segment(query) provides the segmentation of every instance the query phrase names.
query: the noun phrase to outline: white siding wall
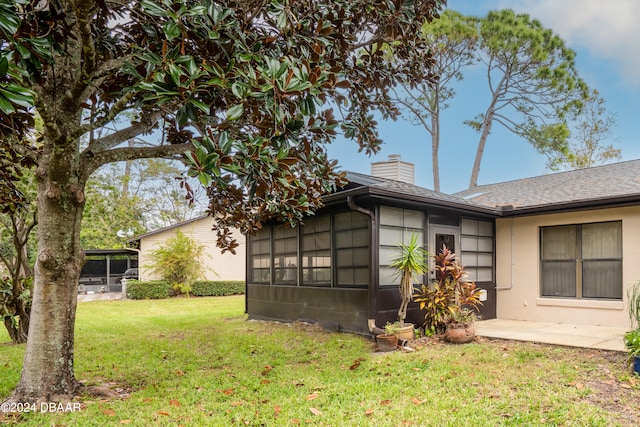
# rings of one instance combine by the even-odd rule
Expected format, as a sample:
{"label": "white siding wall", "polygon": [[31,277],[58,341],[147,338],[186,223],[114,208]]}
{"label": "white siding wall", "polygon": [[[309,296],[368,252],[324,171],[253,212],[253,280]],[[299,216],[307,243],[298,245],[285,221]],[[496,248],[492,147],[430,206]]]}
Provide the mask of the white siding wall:
{"label": "white siding wall", "polygon": [[145,281],[159,278],[151,272],[148,266],[152,257],[151,253],[156,249],[157,245],[176,235],[176,230],[180,230],[184,234],[195,239],[199,243],[205,246],[203,261],[206,267],[204,272],[206,280],[245,280],[245,255],[246,251],[245,236],[235,229],[233,235],[239,244],[235,256],[228,251],[223,254],[220,253],[220,249],[216,247],[216,233],[211,228],[213,221],[209,216],[177,227],[155,233],[142,238],[140,242],[140,279]]}
{"label": "white siding wall", "polygon": [[[514,218],[497,219],[496,227],[497,318],[504,319],[536,321],[629,328],[627,289],[640,278],[640,211],[640,207],[620,208]],[[540,298],[540,227],[557,225],[612,221],[622,221],[623,269],[623,301],[551,298]]]}

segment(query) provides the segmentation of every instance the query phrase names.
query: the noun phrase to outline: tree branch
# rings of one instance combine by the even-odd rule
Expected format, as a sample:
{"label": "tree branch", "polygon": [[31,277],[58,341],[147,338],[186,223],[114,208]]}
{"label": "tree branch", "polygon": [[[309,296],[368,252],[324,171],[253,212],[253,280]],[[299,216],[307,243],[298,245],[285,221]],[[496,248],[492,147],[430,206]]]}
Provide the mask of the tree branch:
{"label": "tree branch", "polygon": [[90,99],[92,95],[98,87],[100,87],[106,78],[110,77],[112,73],[119,71],[127,60],[131,59],[133,55],[131,55],[120,58],[118,58],[107,61],[96,69],[92,77],[90,84],[85,85],[83,92],[79,95],[78,99]]}
{"label": "tree branch", "polygon": [[110,149],[122,143],[139,135],[150,131],[157,123],[161,116],[160,112],[151,114],[143,121],[135,123],[128,127],[92,141],[83,152],[82,154],[89,153],[96,154]]}
{"label": "tree branch", "polygon": [[126,147],[96,152],[86,151],[82,153],[82,163],[81,170],[83,174],[83,178],[86,179],[99,167],[106,164],[115,162],[149,158],[158,158],[184,154],[193,149],[193,144],[190,142],[182,144],[177,144],[148,147]]}
{"label": "tree branch", "polygon": [[77,131],[71,135],[71,139],[77,139],[93,130],[103,127],[110,122],[128,106],[129,102],[133,99],[135,92],[131,91],[122,96],[109,110],[107,114],[100,118],[85,125],[79,127]]}
{"label": "tree branch", "polygon": [[55,113],[53,113],[47,108],[47,104],[43,101],[42,91],[41,90],[42,88],[38,86],[35,91],[36,95],[34,98],[34,105],[38,113],[43,121],[43,126],[45,130],[49,132],[51,140],[57,143],[61,140],[62,134],[55,120]]}
{"label": "tree branch", "polygon": [[91,27],[93,23],[93,17],[96,7],[96,2],[84,0],[82,1],[76,1],[72,3],[76,21],[76,26],[80,35],[81,47],[80,45],[82,59],[78,76],[71,90],[66,93],[66,101],[73,105],[72,111],[76,109],[79,102],[84,99],[80,96],[90,84],[96,67],[96,60],[95,41],[92,34]]}

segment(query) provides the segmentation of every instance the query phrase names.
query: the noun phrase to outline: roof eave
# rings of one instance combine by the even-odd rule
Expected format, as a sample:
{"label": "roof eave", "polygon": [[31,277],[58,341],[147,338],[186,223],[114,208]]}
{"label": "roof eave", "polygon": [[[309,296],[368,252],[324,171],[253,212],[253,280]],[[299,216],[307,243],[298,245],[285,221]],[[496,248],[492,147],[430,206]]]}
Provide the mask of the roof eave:
{"label": "roof eave", "polygon": [[591,199],[576,201],[572,201],[550,204],[522,207],[510,207],[505,206],[499,207],[502,216],[518,216],[566,212],[568,211],[602,209],[638,205],[640,202],[640,194],[627,195],[605,198]]}
{"label": "roof eave", "polygon": [[344,201],[349,196],[354,196],[367,195],[373,198],[394,201],[399,200],[426,205],[452,209],[469,212],[493,216],[495,217],[500,216],[501,210],[480,205],[475,205],[464,203],[457,203],[449,201],[399,192],[374,186],[364,186],[331,194],[324,197],[323,200],[326,206]]}
{"label": "roof eave", "polygon": [[439,207],[459,210],[467,212],[479,213],[494,216],[500,216],[501,210],[494,208],[480,205],[464,203],[455,203],[457,202],[414,195],[409,195],[382,188],[374,188],[371,189],[371,194],[373,197],[394,199],[400,199],[405,201],[414,202]]}

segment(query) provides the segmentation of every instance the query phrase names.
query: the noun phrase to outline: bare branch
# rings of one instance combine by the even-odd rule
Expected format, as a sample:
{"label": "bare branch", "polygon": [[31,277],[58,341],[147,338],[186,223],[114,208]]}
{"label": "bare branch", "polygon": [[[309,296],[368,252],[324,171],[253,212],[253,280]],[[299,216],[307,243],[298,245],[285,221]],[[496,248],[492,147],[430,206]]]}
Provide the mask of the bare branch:
{"label": "bare branch", "polygon": [[157,123],[161,116],[160,112],[151,114],[142,121],[135,123],[124,129],[112,133],[101,138],[96,139],[90,143],[83,153],[92,153],[96,154],[103,151],[108,150],[124,142],[137,136],[151,131]]}
{"label": "bare branch", "polygon": [[159,158],[185,154],[188,151],[193,150],[193,144],[190,142],[182,144],[163,145],[150,147],[125,147],[102,151],[94,153],[85,151],[82,155],[82,160],[83,164],[81,169],[85,178],[88,178],[96,169],[105,164],[122,161],[150,158]]}
{"label": "bare branch", "polygon": [[135,91],[131,91],[122,96],[109,110],[107,114],[100,118],[85,125],[79,127],[77,131],[71,135],[71,139],[77,139],[93,130],[103,127],[108,123],[114,120],[116,116],[126,109],[135,95]]}

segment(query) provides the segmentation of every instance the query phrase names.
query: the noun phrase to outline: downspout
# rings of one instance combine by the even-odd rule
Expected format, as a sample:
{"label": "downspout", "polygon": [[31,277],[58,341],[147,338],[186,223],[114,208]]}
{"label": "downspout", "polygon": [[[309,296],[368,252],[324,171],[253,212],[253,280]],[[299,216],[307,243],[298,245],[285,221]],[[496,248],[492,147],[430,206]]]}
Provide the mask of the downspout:
{"label": "downspout", "polygon": [[374,268],[377,263],[377,258],[374,250],[377,234],[377,224],[375,214],[369,210],[357,205],[354,200],[353,196],[347,196],[347,206],[353,211],[368,215],[371,221],[370,256],[370,266],[371,278],[369,288],[369,315],[367,325],[370,332],[375,335],[384,333],[384,331],[375,325],[375,319],[373,316],[376,305],[375,278],[375,270]]}
{"label": "downspout", "polygon": [[513,287],[514,265],[514,250],[513,246],[514,242],[513,219],[514,218],[510,218],[510,281],[509,286],[496,286],[495,288],[497,291],[502,290],[511,290]]}

